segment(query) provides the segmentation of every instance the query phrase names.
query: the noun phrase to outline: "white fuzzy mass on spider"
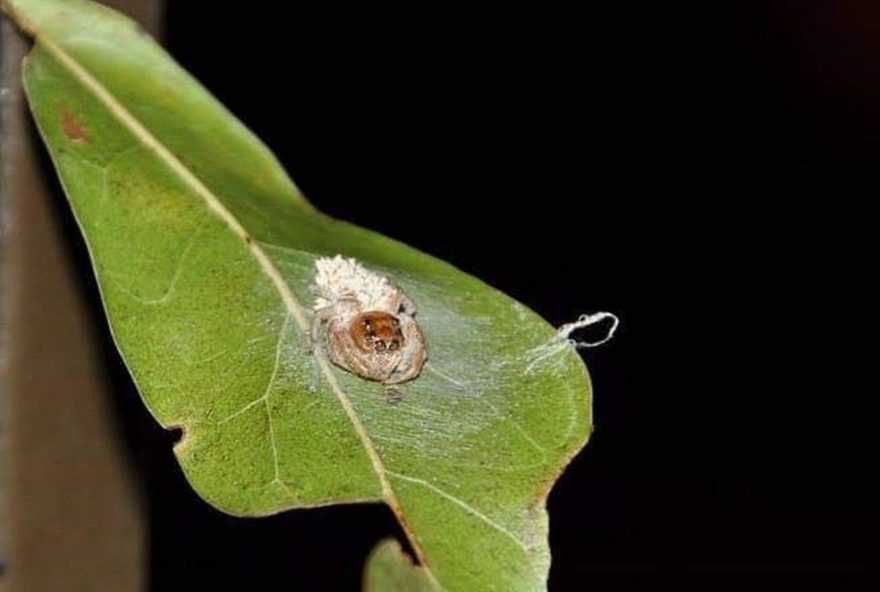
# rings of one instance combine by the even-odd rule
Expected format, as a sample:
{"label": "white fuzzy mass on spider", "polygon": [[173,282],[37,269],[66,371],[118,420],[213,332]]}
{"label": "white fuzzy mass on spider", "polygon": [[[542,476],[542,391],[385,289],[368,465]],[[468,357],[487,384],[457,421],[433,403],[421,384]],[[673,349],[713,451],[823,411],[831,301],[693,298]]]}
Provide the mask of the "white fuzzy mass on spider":
{"label": "white fuzzy mass on spider", "polygon": [[332,258],[320,258],[315,261],[315,276],[311,289],[316,298],[310,336],[313,347],[321,345],[332,363],[359,376],[388,385],[407,382],[418,376],[428,355],[423,335],[414,318],[416,311],[415,303],[386,277],[367,269],[354,259],[338,255]]}

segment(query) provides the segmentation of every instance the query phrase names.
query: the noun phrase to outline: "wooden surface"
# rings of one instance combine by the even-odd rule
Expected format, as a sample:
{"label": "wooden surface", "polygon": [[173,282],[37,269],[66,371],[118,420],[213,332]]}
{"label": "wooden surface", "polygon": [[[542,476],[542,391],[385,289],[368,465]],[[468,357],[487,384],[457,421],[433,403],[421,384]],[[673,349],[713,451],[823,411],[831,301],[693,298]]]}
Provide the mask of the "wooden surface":
{"label": "wooden surface", "polygon": [[[7,565],[0,582],[3,592],[126,592],[146,589],[144,510],[114,416],[105,363],[98,346],[93,312],[87,305],[89,284],[82,277],[92,271],[74,263],[70,253],[70,237],[61,236],[59,216],[70,215],[59,204],[58,184],[46,167],[21,93],[20,62],[30,44],[4,19],[2,33],[2,170],[0,174],[0,227],[3,231],[0,258],[0,530],[0,559]],[[160,21],[159,0],[119,0],[109,3],[136,17],[147,29],[156,32]]]}

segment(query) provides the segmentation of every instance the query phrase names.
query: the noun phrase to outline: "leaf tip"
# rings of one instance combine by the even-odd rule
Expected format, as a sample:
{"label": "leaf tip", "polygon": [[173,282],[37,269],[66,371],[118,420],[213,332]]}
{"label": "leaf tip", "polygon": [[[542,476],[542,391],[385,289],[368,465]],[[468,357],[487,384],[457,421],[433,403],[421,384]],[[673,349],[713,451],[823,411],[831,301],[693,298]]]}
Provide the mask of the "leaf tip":
{"label": "leaf tip", "polygon": [[385,539],[374,548],[366,560],[362,588],[363,592],[437,592],[443,589],[423,566],[417,565],[396,539]]}

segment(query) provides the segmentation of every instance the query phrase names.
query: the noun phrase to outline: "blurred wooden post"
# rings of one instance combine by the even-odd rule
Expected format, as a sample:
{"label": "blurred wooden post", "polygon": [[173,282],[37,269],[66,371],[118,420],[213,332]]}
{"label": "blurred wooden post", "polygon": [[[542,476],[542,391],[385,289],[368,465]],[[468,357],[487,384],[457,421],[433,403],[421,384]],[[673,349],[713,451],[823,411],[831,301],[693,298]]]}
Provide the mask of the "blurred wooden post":
{"label": "blurred wooden post", "polygon": [[[52,202],[57,184],[41,166],[39,140],[34,134],[21,90],[20,63],[30,44],[5,18],[2,27],[2,91],[2,132],[0,183],[0,375],[0,563],[5,571],[0,577],[1,592],[133,592],[145,589],[145,512],[114,419],[106,373],[78,277],[92,271],[73,265],[68,242],[61,235]],[[118,0],[106,2],[137,18],[148,30],[157,33],[160,20],[161,0]]]}

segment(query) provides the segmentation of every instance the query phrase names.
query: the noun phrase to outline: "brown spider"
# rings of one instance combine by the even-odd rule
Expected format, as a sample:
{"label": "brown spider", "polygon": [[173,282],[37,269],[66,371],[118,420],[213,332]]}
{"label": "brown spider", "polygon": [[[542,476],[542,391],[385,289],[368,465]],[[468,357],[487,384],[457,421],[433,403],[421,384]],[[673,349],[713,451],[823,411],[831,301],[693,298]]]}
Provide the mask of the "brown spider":
{"label": "brown spider", "polygon": [[317,259],[315,280],[311,288],[316,295],[315,310],[310,333],[312,346],[321,343],[321,332],[325,328],[325,352],[333,363],[361,377],[390,385],[406,382],[418,376],[427,357],[425,340],[414,318],[416,307],[408,297],[385,277],[366,269],[353,259],[345,259],[338,257]]}

